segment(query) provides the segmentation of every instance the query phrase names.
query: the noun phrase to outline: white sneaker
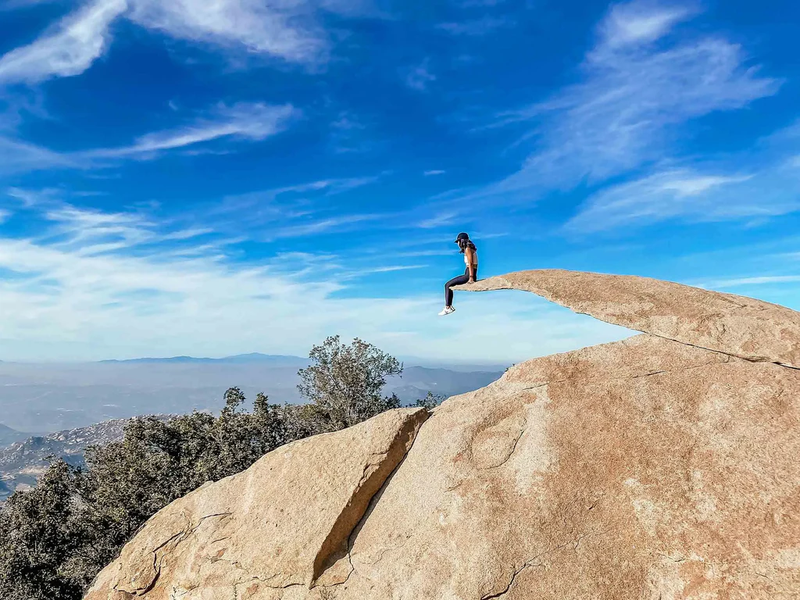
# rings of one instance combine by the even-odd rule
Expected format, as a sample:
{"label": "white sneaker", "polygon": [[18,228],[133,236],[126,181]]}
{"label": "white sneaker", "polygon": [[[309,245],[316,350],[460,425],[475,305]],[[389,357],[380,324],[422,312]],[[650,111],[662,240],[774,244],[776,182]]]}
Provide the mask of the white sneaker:
{"label": "white sneaker", "polygon": [[446,306],[439,314],[439,316],[445,316],[455,312],[455,308],[451,306]]}

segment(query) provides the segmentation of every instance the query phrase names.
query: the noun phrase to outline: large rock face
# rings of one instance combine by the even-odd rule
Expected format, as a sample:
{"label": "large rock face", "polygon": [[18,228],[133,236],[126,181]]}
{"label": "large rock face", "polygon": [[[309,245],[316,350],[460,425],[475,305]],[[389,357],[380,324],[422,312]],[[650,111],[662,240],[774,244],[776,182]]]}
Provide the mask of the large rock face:
{"label": "large rock face", "polygon": [[[800,591],[800,370],[780,365],[795,363],[798,314],[783,308],[680,286],[627,277],[612,278],[616,299],[603,282],[607,276],[531,271],[484,283],[485,288],[515,287],[535,291],[603,319],[652,331],[624,341],[530,361],[510,369],[502,379],[484,389],[449,399],[423,424],[426,414],[411,410],[388,413],[350,430],[298,442],[272,453],[243,474],[203,488],[159,512],[98,579],[86,599],[319,600],[485,600],[644,599],[649,600],[798,599]],[[717,327],[709,315],[718,315],[726,327]]]}

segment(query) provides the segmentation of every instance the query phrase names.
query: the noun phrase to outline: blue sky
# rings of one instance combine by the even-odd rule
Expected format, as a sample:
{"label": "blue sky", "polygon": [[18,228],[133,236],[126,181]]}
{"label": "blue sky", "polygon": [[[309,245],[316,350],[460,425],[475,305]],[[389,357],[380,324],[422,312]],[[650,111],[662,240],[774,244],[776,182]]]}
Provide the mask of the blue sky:
{"label": "blue sky", "polygon": [[800,47],[800,6],[787,0],[706,2],[502,0],[405,1],[359,0],[109,0],[0,0],[0,360],[84,360],[184,354],[218,356],[253,351],[302,354],[327,335],[360,336],[396,354],[476,361],[514,360],[619,338],[626,333],[515,292],[457,298],[458,313],[440,320],[441,284],[463,268],[452,241],[459,231],[470,231],[480,248],[482,276],[529,268],[563,268],[652,276],[761,298],[800,309]]}

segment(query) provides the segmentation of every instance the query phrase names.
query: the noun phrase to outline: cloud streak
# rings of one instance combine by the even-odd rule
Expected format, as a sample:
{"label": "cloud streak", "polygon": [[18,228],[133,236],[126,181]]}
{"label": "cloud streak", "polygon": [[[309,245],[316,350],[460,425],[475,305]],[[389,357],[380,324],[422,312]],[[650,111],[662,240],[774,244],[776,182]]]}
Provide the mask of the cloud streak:
{"label": "cloud streak", "polygon": [[271,241],[279,239],[303,237],[311,235],[352,230],[356,225],[368,222],[374,222],[379,220],[385,218],[385,215],[375,214],[351,214],[342,216],[308,220],[308,222],[301,222],[296,224],[281,226],[267,233],[266,239]]}
{"label": "cloud streak", "polygon": [[327,48],[327,41],[321,28],[314,19],[315,3],[295,0],[174,0],[167,2],[160,0],[135,0],[130,16],[133,21],[148,29],[160,31],[174,38],[195,42],[215,44],[220,46],[241,45],[249,52],[269,55],[297,63],[312,63],[322,58]]}
{"label": "cloud streak", "polygon": [[774,284],[788,284],[800,282],[800,275],[778,275],[774,276],[761,276],[740,278],[719,280],[705,284],[704,287],[715,288],[724,288],[754,286],[760,286]]}
{"label": "cloud streak", "polygon": [[457,212],[452,211],[450,212],[444,212],[437,214],[434,216],[423,220],[417,223],[417,227],[424,229],[433,229],[453,224],[456,218],[459,216]]}
{"label": "cloud streak", "polygon": [[96,60],[104,54],[110,42],[109,26],[127,9],[127,0],[97,0],[67,16],[50,31],[29,45],[18,48],[0,58],[0,83],[36,83],[55,77],[69,77],[81,74]]}
{"label": "cloud streak", "polygon": [[0,135],[0,175],[55,169],[88,169],[126,159],[140,160],[153,158],[165,152],[201,146],[217,141],[242,142],[258,142],[280,133],[303,113],[291,105],[270,105],[262,103],[239,103],[229,106],[220,104],[190,124],[179,128],[146,134],[128,146],[60,153],[6,136]]}
{"label": "cloud streak", "polygon": [[421,64],[408,70],[404,79],[406,86],[414,90],[423,92],[427,90],[429,84],[437,79],[435,75],[430,71],[429,60],[425,59]]}
{"label": "cloud streak", "polygon": [[[701,221],[733,220],[748,217],[781,214],[793,210],[794,204],[781,204],[765,205],[746,194],[742,194],[737,187],[754,179],[751,175],[733,176],[709,175],[688,171],[675,170],[657,174],[608,188],[591,197],[580,210],[579,214],[567,223],[566,231],[588,233],[637,225],[651,224],[662,221],[679,218]],[[721,203],[721,196],[728,200]]]}
{"label": "cloud streak", "polygon": [[716,112],[739,109],[758,99],[773,95],[780,89],[781,81],[760,75],[756,68],[746,67],[742,48],[719,37],[708,37],[665,45],[657,43],[681,20],[690,16],[686,9],[666,9],[652,3],[637,2],[613,8],[608,18],[601,26],[600,42],[587,56],[581,68],[584,81],[565,88],[548,100],[502,116],[499,125],[535,123],[537,128],[528,134],[537,147],[518,172],[483,191],[490,195],[539,192],[554,188],[568,189],[585,180],[596,183],[661,159],[674,149],[678,129],[691,120]]}
{"label": "cloud streak", "polygon": [[319,12],[327,12],[352,17],[368,10],[364,3],[349,3],[320,0],[174,0],[167,2],[160,0],[93,0],[69,14],[30,44],[13,50],[0,58],[0,84],[26,83],[34,84],[56,77],[70,77],[82,74],[106,53],[111,43],[111,26],[117,19],[124,18],[150,30],[179,40],[276,58],[291,63],[313,65],[327,61],[330,41],[319,20]]}
{"label": "cloud streak", "polygon": [[635,1],[613,6],[600,28],[604,46],[610,49],[615,49],[625,46],[652,42],[667,34],[676,24],[689,18],[693,12],[686,6],[661,6],[652,2]]}
{"label": "cloud streak", "polygon": [[159,152],[192,146],[220,139],[229,139],[251,141],[261,141],[284,130],[292,119],[299,117],[300,111],[289,105],[276,106],[259,103],[240,103],[232,106],[221,105],[215,108],[208,117],[200,119],[195,123],[183,128],[148,134],[139,138],[133,145],[127,147],[92,150],[80,154],[87,158],[119,158],[151,155]]}
{"label": "cloud streak", "polygon": [[55,168],[75,168],[79,166],[73,158],[49,150],[45,148],[9,137],[0,136],[0,175],[7,175],[22,172],[45,170]]}
{"label": "cloud streak", "polygon": [[0,12],[5,11],[9,11],[28,8],[44,4],[59,2],[61,0],[5,0],[4,2],[0,0]]}
{"label": "cloud streak", "polygon": [[587,233],[615,230],[629,231],[638,227],[669,221],[679,221],[691,223],[737,221],[757,224],[771,218],[800,211],[800,175],[790,162],[799,142],[792,126],[770,136],[756,146],[760,157],[751,152],[729,157],[716,166],[699,166],[692,168],[655,169],[649,174],[605,188],[590,196],[564,228],[568,233]]}
{"label": "cloud streak", "polygon": [[487,35],[494,32],[498,29],[512,25],[507,19],[495,18],[487,16],[482,19],[458,22],[448,22],[439,24],[437,28],[452,35],[459,36],[471,36],[478,37]]}

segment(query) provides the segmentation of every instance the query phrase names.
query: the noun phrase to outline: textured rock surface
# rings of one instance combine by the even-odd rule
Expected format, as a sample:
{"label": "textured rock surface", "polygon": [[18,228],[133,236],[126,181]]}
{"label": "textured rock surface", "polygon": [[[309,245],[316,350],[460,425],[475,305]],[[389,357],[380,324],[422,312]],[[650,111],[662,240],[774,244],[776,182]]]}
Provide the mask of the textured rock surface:
{"label": "textured rock surface", "polygon": [[800,591],[800,446],[799,372],[768,363],[752,363],[649,336],[641,336],[622,342],[532,361],[513,368],[503,380],[478,392],[448,400],[423,427],[410,454],[354,538],[351,554],[355,571],[342,598],[562,599],[797,598]]}
{"label": "textured rock surface", "polygon": [[350,571],[347,552],[347,538],[366,510],[368,503],[407,452],[428,412],[418,409],[403,409],[386,413],[346,431],[298,441],[268,454],[244,473],[205,486],[175,502],[156,514],[124,550],[119,560],[103,571],[86,597],[123,599],[144,595],[150,598],[238,598],[253,586],[264,589],[309,588],[324,570],[329,581],[345,581]]}
{"label": "textured rock surface", "polygon": [[800,313],[784,307],[745,297],[715,292],[669,282],[646,278],[557,270],[535,270],[494,277],[454,289],[473,291],[512,289],[529,291],[583,314],[617,325],[713,350],[724,352],[750,360],[780,363],[800,368]]}
{"label": "textured rock surface", "polygon": [[[486,388],[448,400],[423,424],[418,412],[389,413],[351,430],[302,442],[268,455],[246,473],[195,492],[159,513],[124,551],[121,559],[103,572],[88,599],[132,599],[131,591],[149,600],[186,598],[207,600],[489,600],[559,600],[800,599],[800,371],[775,364],[738,359],[726,346],[709,350],[646,334],[615,343],[533,360],[510,369],[503,378]],[[406,456],[389,477],[386,470],[360,498],[373,497],[365,513],[363,505],[343,522],[339,517],[359,485],[374,449],[388,445]],[[777,358],[761,332],[780,330],[781,323],[754,317],[753,331],[727,313],[721,317],[737,325],[733,345],[750,335],[755,352]],[[593,306],[592,313],[631,315],[629,321],[654,319],[653,302],[628,291],[620,296],[638,304]],[[703,306],[689,306],[692,294],[683,297],[676,327],[682,335],[696,336],[686,314],[706,314],[704,306],[724,307],[728,297],[714,300],[701,291]],[[342,471],[328,471],[326,463],[348,451],[358,457]],[[791,330],[796,314],[767,304],[775,319],[787,311]],[[320,478],[319,496],[310,492],[310,482]],[[560,295],[565,304],[591,304]],[[723,345],[728,339],[725,332],[714,340]],[[729,313],[747,312],[730,303]],[[333,529],[336,543],[324,544]],[[634,284],[653,290],[651,282]]]}

